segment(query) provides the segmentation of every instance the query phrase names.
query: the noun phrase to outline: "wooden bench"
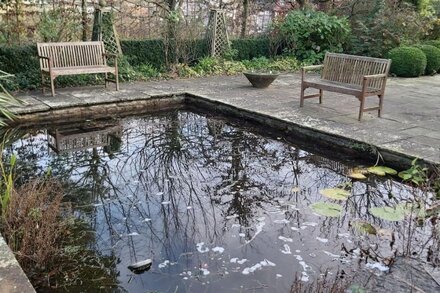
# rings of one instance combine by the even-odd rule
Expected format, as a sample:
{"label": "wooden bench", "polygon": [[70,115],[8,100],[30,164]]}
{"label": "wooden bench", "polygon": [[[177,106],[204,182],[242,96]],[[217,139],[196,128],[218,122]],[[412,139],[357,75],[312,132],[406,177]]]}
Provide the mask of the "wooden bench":
{"label": "wooden bench", "polygon": [[[391,63],[391,60],[332,53],[326,53],[323,65],[307,66],[302,68],[301,73],[302,80],[301,87],[300,107],[303,107],[305,99],[314,98],[318,98],[321,105],[324,90],[344,94],[353,95],[359,99],[360,105],[358,120],[361,121],[363,113],[369,111],[378,111],[378,117],[381,117],[386,83]],[[367,96],[377,96],[379,99],[379,106],[365,109],[365,101]],[[321,68],[321,78],[318,80],[306,80],[306,72],[310,70],[316,70]],[[315,88],[319,90],[318,94],[305,95],[306,88]]]}
{"label": "wooden bench", "polygon": [[[45,76],[49,77],[52,96],[55,95],[54,81],[57,76],[67,75],[88,74],[94,74],[105,73],[105,87],[109,81],[116,84],[116,90],[119,90],[117,55],[105,53],[104,43],[100,41],[92,41],[90,42],[75,42],[53,43],[37,43],[38,55],[40,61],[40,65],[42,80],[43,95],[45,91]],[[107,65],[107,58],[111,58],[115,61],[113,67]],[[108,72],[114,75],[114,80],[108,78]]]}

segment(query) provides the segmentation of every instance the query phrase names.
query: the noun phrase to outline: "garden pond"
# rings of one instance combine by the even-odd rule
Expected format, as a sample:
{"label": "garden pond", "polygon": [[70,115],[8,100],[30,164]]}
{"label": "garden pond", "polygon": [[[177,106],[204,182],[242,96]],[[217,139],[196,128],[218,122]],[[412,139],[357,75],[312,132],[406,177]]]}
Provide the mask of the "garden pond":
{"label": "garden pond", "polygon": [[[404,184],[392,177],[366,174],[364,180],[351,179],[348,175],[362,173],[356,169],[360,163],[343,159],[344,154],[326,154],[316,146],[308,147],[271,131],[219,116],[183,110],[175,110],[162,113],[100,121],[87,121],[81,124],[69,123],[25,130],[26,134],[16,138],[4,152],[17,154],[18,181],[49,172],[64,184],[66,201],[71,201],[75,216],[83,222],[78,235],[88,239],[81,244],[98,260],[85,267],[81,282],[75,282],[58,290],[95,292],[101,290],[136,292],[231,292],[237,291],[288,292],[294,282],[312,283],[323,275],[348,278],[360,273],[376,275],[387,274],[396,255],[410,255],[427,262],[436,257],[432,253],[439,250],[433,221],[414,221],[415,215],[408,211],[408,203],[414,208],[414,197],[424,198],[423,203],[417,203],[417,212],[432,204],[431,194]],[[147,271],[133,272],[128,267],[134,263],[152,259],[152,266]]]}

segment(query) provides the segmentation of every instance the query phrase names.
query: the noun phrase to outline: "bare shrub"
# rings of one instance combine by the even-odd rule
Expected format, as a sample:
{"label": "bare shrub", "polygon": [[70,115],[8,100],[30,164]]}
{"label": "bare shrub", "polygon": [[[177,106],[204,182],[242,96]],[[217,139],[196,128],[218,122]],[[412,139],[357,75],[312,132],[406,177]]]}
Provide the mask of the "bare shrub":
{"label": "bare shrub", "polygon": [[57,274],[54,271],[57,258],[62,254],[63,242],[68,236],[69,218],[65,216],[70,213],[70,208],[62,202],[63,197],[63,193],[61,185],[53,180],[33,180],[17,188],[12,190],[10,201],[3,216],[2,233],[8,244],[15,253],[17,259],[24,270],[32,280],[41,280],[40,272],[51,272],[48,274]]}

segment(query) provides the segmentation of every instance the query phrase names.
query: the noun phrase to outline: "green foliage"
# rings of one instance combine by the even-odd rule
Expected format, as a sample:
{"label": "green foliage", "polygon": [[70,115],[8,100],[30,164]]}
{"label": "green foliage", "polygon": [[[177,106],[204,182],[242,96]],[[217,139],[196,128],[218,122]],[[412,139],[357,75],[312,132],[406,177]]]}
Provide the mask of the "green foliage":
{"label": "green foliage", "polygon": [[269,57],[273,56],[276,52],[271,52],[271,44],[269,38],[248,38],[246,39],[235,39],[231,41],[231,48],[237,52],[237,54],[234,58],[234,60],[250,60],[254,58],[263,57]]}
{"label": "green foliage", "polygon": [[426,182],[427,180],[427,175],[428,169],[419,165],[417,162],[417,159],[414,159],[411,164],[411,167],[407,170],[400,172],[399,172],[398,176],[403,180],[409,182],[411,182],[417,186],[422,184]]}
{"label": "green foliage", "polygon": [[150,64],[142,64],[134,68],[135,72],[136,71],[144,77],[147,78],[157,78],[161,76],[161,72],[153,66]]}
{"label": "green foliage", "polygon": [[[12,155],[10,159],[9,166],[5,166],[1,160],[0,163],[0,169],[1,173],[0,186],[0,193],[1,199],[0,197],[1,207],[1,216],[3,217],[5,216],[5,212],[8,207],[11,197],[14,186],[14,182],[13,178],[14,174],[13,172],[16,162],[16,156]],[[3,155],[3,146],[0,151]]]}
{"label": "green foliage", "polygon": [[388,54],[388,58],[392,59],[391,68],[391,73],[401,77],[416,77],[421,76],[425,72],[427,61],[426,57],[422,50],[414,47],[409,47],[403,46],[391,50]]}
{"label": "green foliage", "polygon": [[419,45],[418,48],[422,50],[425,55],[427,59],[427,63],[425,71],[426,76],[427,75],[432,75],[437,73],[440,69],[440,49],[434,46],[430,45]]}
{"label": "green foliage", "polygon": [[336,12],[342,15],[351,15],[350,19],[352,30],[351,40],[347,49],[350,53],[358,55],[364,55],[376,57],[384,57],[388,51],[403,44],[413,44],[417,43],[429,33],[432,27],[430,17],[424,16],[417,12],[411,4],[400,1],[378,0],[367,0],[363,1],[349,1],[351,5],[344,6]]}
{"label": "green foliage", "polygon": [[285,18],[285,19],[274,24],[274,33],[279,35],[279,39],[283,42],[287,51],[293,53],[301,60],[307,60],[312,63],[322,60],[326,51],[337,52],[342,52],[343,46],[349,37],[350,31],[349,23],[346,18],[331,16],[322,12],[310,10],[293,10]]}
{"label": "green foliage", "polygon": [[436,47],[440,49],[440,39],[438,40],[431,40],[424,42],[424,44],[429,45],[431,45]]}
{"label": "green foliage", "polygon": [[48,11],[44,10],[40,15],[40,21],[37,27],[37,32],[42,40],[45,42],[59,42],[68,40],[72,40],[76,39],[76,36],[81,32],[82,26],[80,21],[78,21],[80,18],[79,13],[76,9],[63,7],[59,8],[52,9]]}

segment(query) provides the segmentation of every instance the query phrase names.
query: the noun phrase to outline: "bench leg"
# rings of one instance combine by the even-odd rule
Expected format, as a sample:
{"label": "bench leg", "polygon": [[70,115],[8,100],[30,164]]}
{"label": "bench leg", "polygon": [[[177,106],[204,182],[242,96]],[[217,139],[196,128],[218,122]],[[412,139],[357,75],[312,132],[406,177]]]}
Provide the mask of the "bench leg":
{"label": "bench leg", "polygon": [[359,112],[358,121],[361,121],[363,114],[364,110],[365,96],[360,96],[360,107]]}
{"label": "bench leg", "polygon": [[303,107],[304,106],[304,102],[305,88],[304,89],[303,85],[301,85],[301,89],[300,100],[300,107]]}
{"label": "bench leg", "polygon": [[45,92],[45,84],[44,75],[42,71],[41,73],[41,81],[42,93],[44,96]]}
{"label": "bench leg", "polygon": [[321,89],[319,89],[319,104],[322,104],[323,92],[323,90]]}
{"label": "bench leg", "polygon": [[107,88],[107,86],[108,74],[106,71],[105,76],[105,88]]}
{"label": "bench leg", "polygon": [[379,103],[378,116],[380,118],[382,114],[383,103],[384,95],[385,94],[380,94],[382,95],[378,95],[379,99]]}
{"label": "bench leg", "polygon": [[54,83],[55,77],[50,76],[51,90],[52,95],[54,98],[55,94],[55,90]]}
{"label": "bench leg", "polygon": [[115,76],[116,84],[116,91],[119,91],[119,81],[118,70],[116,66]]}

